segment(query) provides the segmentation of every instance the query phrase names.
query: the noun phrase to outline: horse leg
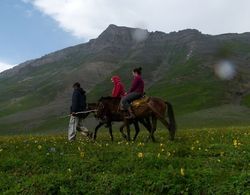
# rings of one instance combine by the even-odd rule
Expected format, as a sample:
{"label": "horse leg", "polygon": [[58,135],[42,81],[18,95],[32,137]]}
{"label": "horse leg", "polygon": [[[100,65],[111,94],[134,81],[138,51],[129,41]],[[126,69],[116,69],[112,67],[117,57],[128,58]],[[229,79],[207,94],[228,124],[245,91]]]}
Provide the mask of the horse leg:
{"label": "horse leg", "polygon": [[123,130],[126,125],[124,124],[120,127],[120,131],[121,133],[123,138],[126,139],[127,139],[127,137],[125,133],[124,134]]}
{"label": "horse leg", "polygon": [[150,134],[150,130],[149,125],[144,119],[140,119],[139,121],[149,132]]}
{"label": "horse leg", "polygon": [[150,138],[151,138],[154,143],[155,141],[155,139],[153,133],[154,133],[153,130],[150,120],[149,116],[148,118],[147,116],[144,121],[144,119],[140,120],[140,121],[148,131],[149,132],[149,136],[147,138],[146,142],[148,142]]}
{"label": "horse leg", "polygon": [[172,140],[174,140],[176,129],[176,123],[173,109],[172,105],[168,102],[164,102],[167,104],[167,110],[169,121],[169,128],[171,139]]}
{"label": "horse leg", "polygon": [[148,125],[149,130],[148,128],[148,130],[150,134],[149,139],[151,136],[152,141],[155,142],[154,131],[154,129],[150,121],[150,118],[148,117],[147,116],[146,121]]}
{"label": "horse leg", "polygon": [[127,141],[130,141],[131,140],[130,135],[130,126],[128,121],[126,121],[127,135]]}
{"label": "horse leg", "polygon": [[169,123],[163,118],[159,118],[159,119],[165,127],[169,130],[170,136],[170,140],[174,140],[175,135],[175,131],[171,131],[169,125]]}
{"label": "horse leg", "polygon": [[175,132],[170,130],[170,128],[169,124],[163,115],[160,114],[152,105],[148,104],[148,105],[151,109],[155,115],[162,123],[169,131],[170,135],[170,140],[174,140]]}
{"label": "horse leg", "polygon": [[100,122],[99,123],[96,127],[94,133],[94,138],[93,136],[94,140],[96,140],[97,134],[98,129],[106,123]]}
{"label": "horse leg", "polygon": [[151,133],[151,127],[150,120],[146,120],[146,122],[144,119],[140,119],[139,122],[143,124],[143,125],[147,130],[149,133],[149,135],[146,141],[147,143],[149,141]]}
{"label": "horse leg", "polygon": [[134,141],[135,141],[137,137],[140,130],[139,126],[138,121],[135,121],[134,124],[135,130],[135,134],[133,140]]}
{"label": "horse leg", "polygon": [[152,118],[152,135],[151,133],[152,140],[155,140],[154,136],[155,130],[156,132],[157,122],[157,117],[153,115]]}
{"label": "horse leg", "polygon": [[112,126],[111,122],[107,125],[109,125],[109,131],[111,139],[111,141],[115,140],[113,138],[112,130]]}

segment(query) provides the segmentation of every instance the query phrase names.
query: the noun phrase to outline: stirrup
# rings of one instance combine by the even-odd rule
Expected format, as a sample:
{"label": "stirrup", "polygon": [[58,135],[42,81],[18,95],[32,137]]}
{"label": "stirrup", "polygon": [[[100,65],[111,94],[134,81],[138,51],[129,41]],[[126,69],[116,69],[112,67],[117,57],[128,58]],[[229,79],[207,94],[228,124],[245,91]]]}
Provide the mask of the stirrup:
{"label": "stirrup", "polygon": [[127,119],[133,119],[137,117],[132,113],[128,112],[130,113],[126,116],[124,117]]}
{"label": "stirrup", "polygon": [[134,119],[135,117],[130,115],[129,116],[125,116],[126,119]]}

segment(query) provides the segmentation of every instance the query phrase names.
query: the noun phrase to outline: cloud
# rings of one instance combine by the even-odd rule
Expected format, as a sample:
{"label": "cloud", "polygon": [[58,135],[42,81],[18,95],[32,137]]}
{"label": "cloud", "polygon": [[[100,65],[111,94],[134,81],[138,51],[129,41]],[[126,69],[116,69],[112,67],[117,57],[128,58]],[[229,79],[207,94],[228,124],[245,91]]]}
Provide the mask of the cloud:
{"label": "cloud", "polygon": [[2,62],[0,62],[0,72],[4,72],[2,71],[12,68],[14,65],[7,64]]}
{"label": "cloud", "polygon": [[109,24],[124,25],[122,26],[141,27],[146,28],[151,31],[160,30],[165,32],[169,32],[189,28],[195,28],[209,34],[218,34],[232,32],[241,32],[250,31],[250,27],[248,20],[250,17],[250,13],[248,9],[250,6],[250,1],[246,0],[211,0],[207,1],[197,0],[116,0],[21,0],[26,3],[30,3],[44,14],[49,16],[55,20],[61,28],[77,37],[90,38],[96,38]]}

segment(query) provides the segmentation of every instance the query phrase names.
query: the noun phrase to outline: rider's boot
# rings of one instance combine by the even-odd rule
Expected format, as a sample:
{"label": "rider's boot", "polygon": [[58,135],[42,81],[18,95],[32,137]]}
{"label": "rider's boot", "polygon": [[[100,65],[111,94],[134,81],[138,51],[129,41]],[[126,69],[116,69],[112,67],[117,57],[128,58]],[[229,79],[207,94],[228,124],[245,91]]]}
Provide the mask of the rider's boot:
{"label": "rider's boot", "polygon": [[131,108],[130,106],[128,109],[128,116],[126,116],[127,119],[131,119],[135,118],[135,114],[134,114],[132,109]]}

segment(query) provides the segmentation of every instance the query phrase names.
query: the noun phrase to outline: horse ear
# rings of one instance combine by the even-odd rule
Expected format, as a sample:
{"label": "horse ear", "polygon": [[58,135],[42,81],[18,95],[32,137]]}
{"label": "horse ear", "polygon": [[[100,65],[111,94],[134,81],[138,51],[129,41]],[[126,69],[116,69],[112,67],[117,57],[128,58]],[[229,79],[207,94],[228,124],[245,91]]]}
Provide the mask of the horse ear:
{"label": "horse ear", "polygon": [[101,99],[100,97],[98,101],[100,102],[103,98],[103,96],[101,96]]}

